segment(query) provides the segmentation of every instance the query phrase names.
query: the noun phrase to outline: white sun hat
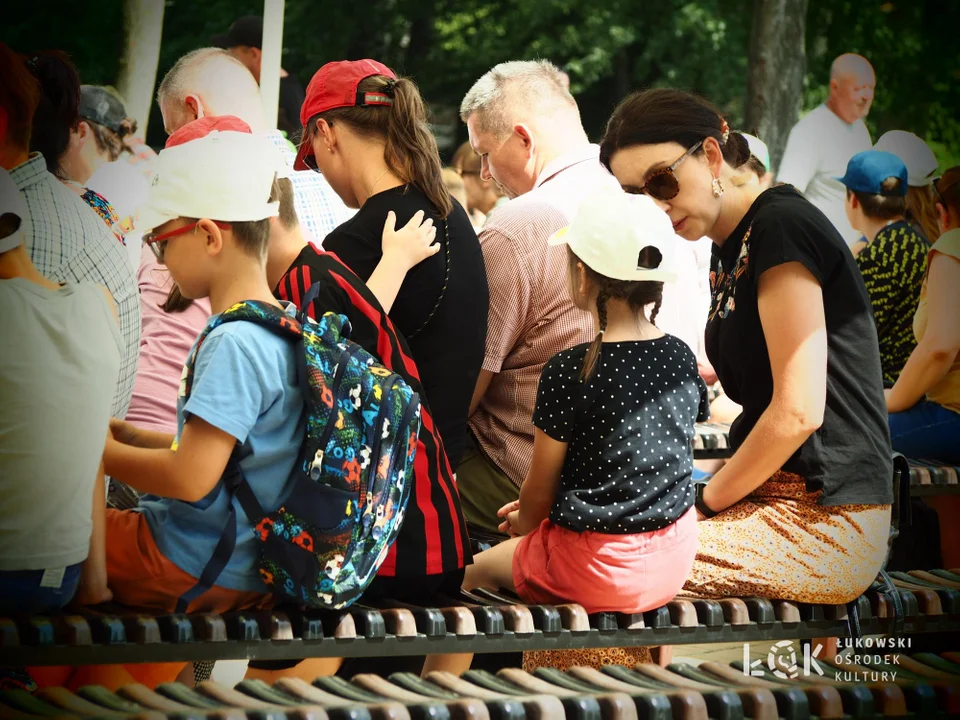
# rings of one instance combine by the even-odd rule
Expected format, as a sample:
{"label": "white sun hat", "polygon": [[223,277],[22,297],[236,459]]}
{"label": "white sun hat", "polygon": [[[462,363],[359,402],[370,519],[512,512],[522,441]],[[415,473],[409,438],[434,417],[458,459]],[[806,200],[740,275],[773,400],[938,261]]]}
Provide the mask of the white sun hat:
{"label": "white sun hat", "polygon": [[177,217],[206,218],[227,222],[256,221],[279,215],[279,202],[269,200],[278,171],[278,152],[269,138],[236,131],[214,131],[202,137],[165,149],[159,153],[154,175],[146,202],[141,208],[136,226],[139,231],[148,232]]}
{"label": "white sun hat", "polygon": [[25,242],[23,228],[28,216],[28,211],[25,199],[7,169],[0,168],[0,216],[3,216],[3,222],[1,227],[14,227],[12,231],[0,238],[0,253],[4,253],[17,247]]}
{"label": "white sun hat", "polygon": [[901,159],[908,169],[908,185],[914,187],[924,187],[932,184],[937,175],[938,162],[934,154],[925,141],[913,133],[901,130],[893,130],[886,133],[879,138],[873,149],[892,153]]}
{"label": "white sun hat", "polygon": [[[673,270],[673,260],[677,238],[668,215],[658,207],[653,200],[644,195],[630,195],[618,189],[604,189],[592,193],[584,199],[572,223],[552,235],[548,242],[552,245],[566,244],[580,260],[600,275],[617,280],[675,282],[676,274]],[[640,267],[639,258],[641,251],[650,246],[656,248],[662,258],[656,268]]]}

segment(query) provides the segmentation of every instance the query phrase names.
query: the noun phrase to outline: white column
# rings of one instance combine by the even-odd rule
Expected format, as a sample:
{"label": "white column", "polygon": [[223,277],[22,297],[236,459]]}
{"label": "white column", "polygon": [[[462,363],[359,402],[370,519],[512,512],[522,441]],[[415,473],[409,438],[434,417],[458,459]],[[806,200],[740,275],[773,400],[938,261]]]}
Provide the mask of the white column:
{"label": "white column", "polygon": [[264,0],[262,51],[260,79],[260,89],[267,129],[276,129],[277,123],[281,61],[283,42],[283,24],[285,0]]}

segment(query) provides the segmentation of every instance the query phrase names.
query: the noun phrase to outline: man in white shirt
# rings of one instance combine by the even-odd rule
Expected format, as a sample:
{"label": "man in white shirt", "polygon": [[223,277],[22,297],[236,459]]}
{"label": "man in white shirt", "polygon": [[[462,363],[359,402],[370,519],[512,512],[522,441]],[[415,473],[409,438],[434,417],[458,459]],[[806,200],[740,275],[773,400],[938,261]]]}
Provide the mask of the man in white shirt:
{"label": "man in white shirt", "polygon": [[801,119],[791,130],[777,178],[779,182],[792,184],[826,215],[850,245],[861,235],[850,226],[845,214],[845,188],[833,178],[843,176],[848,162],[853,155],[871,148],[871,138],[864,122],[873,101],[876,78],[873,68],[865,58],[854,54],[844,54],[835,59],[831,67],[830,94],[826,102]]}

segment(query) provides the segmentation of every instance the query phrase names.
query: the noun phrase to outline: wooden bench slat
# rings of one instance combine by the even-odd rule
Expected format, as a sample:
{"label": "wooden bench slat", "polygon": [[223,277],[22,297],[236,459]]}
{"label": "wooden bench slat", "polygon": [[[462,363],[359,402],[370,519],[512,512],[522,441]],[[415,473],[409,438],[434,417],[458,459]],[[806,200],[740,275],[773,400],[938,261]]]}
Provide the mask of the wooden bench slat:
{"label": "wooden bench slat", "polygon": [[708,720],[708,714],[705,701],[700,694],[692,691],[679,689],[675,691],[661,693],[622,682],[593,668],[581,667],[570,668],[570,674],[597,687],[625,694],[632,698],[645,717],[655,719]]}

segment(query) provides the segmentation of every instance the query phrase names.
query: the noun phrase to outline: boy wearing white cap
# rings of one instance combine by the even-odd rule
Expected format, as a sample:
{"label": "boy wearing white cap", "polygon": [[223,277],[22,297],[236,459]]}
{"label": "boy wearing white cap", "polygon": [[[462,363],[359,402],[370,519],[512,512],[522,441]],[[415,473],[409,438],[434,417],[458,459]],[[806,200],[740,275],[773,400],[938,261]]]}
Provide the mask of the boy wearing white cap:
{"label": "boy wearing white cap", "polygon": [[[585,199],[571,225],[555,234],[549,242],[568,245],[570,292],[577,306],[592,313],[597,334],[593,342],[564,350],[547,362],[541,375],[533,418],[535,437],[531,464],[518,500],[503,507],[498,514],[512,539],[476,556],[474,565],[467,567],[464,587],[513,588],[526,603],[580,603],[590,612],[643,612],[666,602],[680,590],[695,559],[697,540],[692,444],[695,422],[706,416],[706,388],[699,376],[695,354],[681,341],[654,326],[665,281],[673,281],[672,262],[676,238],[670,219],[646,196],[631,197],[618,190],[604,190]],[[636,661],[621,650],[617,662]],[[648,320],[645,307],[654,305]]]}
{"label": "boy wearing white cap", "polygon": [[[138,429],[123,421],[113,421],[104,459],[108,474],[150,496],[141,499],[139,512],[109,510],[107,514],[107,563],[111,588],[120,603],[172,612],[180,596],[195,588],[231,513],[229,493],[223,491],[221,478],[234,452],[244,477],[267,512],[275,511],[289,490],[291,474],[303,436],[303,401],[297,381],[295,344],[265,328],[247,321],[221,324],[208,333],[196,354],[189,398],[181,383],[176,436]],[[292,312],[294,308],[275,299],[266,280],[265,268],[270,218],[278,216],[278,203],[272,198],[277,170],[283,164],[269,140],[242,132],[220,130],[160,152],[148,200],[140,213],[145,242],[166,266],[186,299],[209,297],[214,324],[219,313],[242,301],[256,301]],[[237,512],[237,545],[213,587],[191,599],[188,610],[220,611],[263,605],[271,597],[257,570],[257,543],[248,517]]]}
{"label": "boy wearing white cap", "polygon": [[89,604],[109,600],[103,558],[104,479],[101,457],[124,346],[112,300],[106,289],[91,283],[56,284],[42,275],[30,261],[21,224],[29,219],[25,200],[7,170],[0,169],[0,335],[4,338],[0,358],[0,496],[4,497],[0,519],[0,615],[15,612],[43,613],[59,610],[74,598]]}

